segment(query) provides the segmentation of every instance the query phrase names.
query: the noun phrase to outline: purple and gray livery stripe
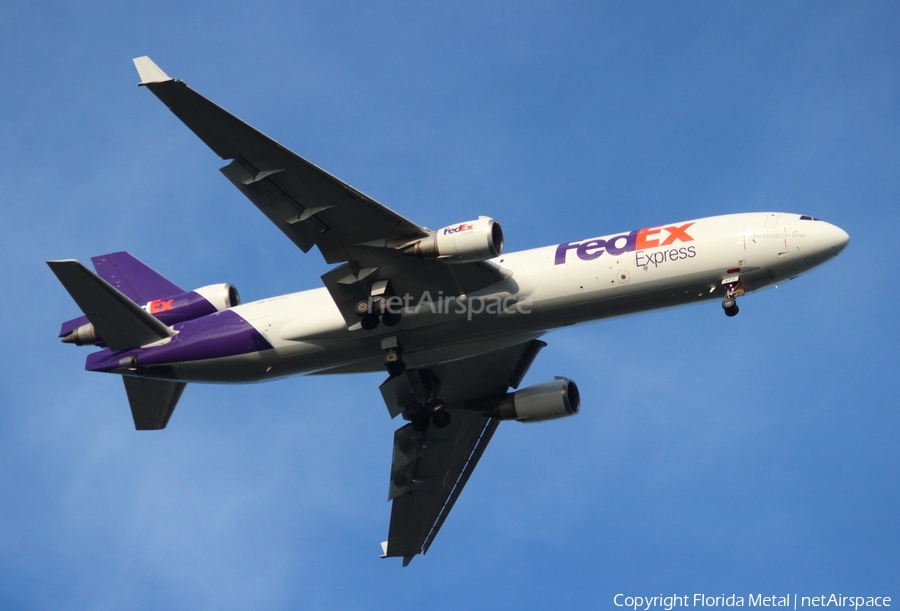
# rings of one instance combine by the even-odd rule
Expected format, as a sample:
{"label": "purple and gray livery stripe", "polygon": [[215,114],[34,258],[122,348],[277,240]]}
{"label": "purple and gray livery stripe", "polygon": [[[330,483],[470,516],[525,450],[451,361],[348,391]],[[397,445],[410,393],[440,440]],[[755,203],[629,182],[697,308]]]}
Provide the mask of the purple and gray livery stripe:
{"label": "purple and gray livery stripe", "polygon": [[177,333],[170,341],[160,346],[140,348],[113,352],[109,349],[90,354],[87,359],[85,368],[89,371],[110,371],[122,368],[124,362],[134,362],[135,357],[137,368],[151,366],[235,356],[272,349],[271,345],[255,328],[231,309],[176,324],[173,328]]}

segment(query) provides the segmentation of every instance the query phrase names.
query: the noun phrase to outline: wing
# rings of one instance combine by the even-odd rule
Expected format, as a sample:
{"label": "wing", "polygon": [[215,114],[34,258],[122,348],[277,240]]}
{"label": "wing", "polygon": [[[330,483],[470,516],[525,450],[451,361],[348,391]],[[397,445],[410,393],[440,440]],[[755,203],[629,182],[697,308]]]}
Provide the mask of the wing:
{"label": "wing", "polygon": [[[146,56],[134,60],[142,82],[155,95],[206,144],[220,157],[231,162],[220,171],[286,235],[306,253],[316,245],[328,263],[347,263],[323,278],[348,322],[356,320],[351,308],[356,302],[369,296],[368,287],[380,280],[390,280],[398,294],[415,294],[425,290],[444,291],[447,295],[473,291],[504,279],[502,270],[495,265],[474,263],[449,265],[440,261],[417,259],[401,253],[398,248],[428,235],[428,230],[408,220],[289,150],[194,91],[183,82],[169,77]],[[351,277],[350,282],[338,283]]]}
{"label": "wing", "polygon": [[450,423],[443,429],[432,424],[420,432],[412,422],[395,431],[389,498],[393,502],[388,539],[383,545],[384,557],[402,557],[405,567],[415,555],[427,551],[444,522],[499,424],[499,420],[482,416],[483,408],[493,404],[511,388],[517,387],[544,343],[537,339],[509,348],[420,370],[412,370],[389,379],[380,388],[391,415],[405,412],[426,401],[433,391],[438,394],[450,416]]}

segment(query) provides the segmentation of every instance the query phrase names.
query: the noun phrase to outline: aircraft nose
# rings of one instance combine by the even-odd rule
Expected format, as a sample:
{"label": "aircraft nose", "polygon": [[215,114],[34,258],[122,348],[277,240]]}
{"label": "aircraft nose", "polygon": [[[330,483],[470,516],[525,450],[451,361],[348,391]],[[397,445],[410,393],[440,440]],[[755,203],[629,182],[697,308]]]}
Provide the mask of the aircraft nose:
{"label": "aircraft nose", "polygon": [[850,237],[848,233],[842,229],[836,226],[832,226],[833,244],[834,252],[835,256],[844,250],[849,243]]}

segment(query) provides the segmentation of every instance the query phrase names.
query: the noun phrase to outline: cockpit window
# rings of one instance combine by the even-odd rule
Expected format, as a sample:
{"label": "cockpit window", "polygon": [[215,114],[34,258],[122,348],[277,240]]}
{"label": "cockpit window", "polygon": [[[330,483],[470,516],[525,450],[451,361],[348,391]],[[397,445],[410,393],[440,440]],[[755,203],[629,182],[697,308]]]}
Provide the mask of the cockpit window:
{"label": "cockpit window", "polygon": [[821,219],[806,215],[803,215],[799,217],[802,222],[804,220],[809,221],[821,221]]}

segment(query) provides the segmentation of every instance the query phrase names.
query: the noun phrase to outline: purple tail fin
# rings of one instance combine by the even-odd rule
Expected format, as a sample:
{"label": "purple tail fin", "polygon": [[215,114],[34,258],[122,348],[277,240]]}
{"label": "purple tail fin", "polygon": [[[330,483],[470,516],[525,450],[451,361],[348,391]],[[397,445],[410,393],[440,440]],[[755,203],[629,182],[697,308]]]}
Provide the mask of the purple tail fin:
{"label": "purple tail fin", "polygon": [[127,252],[117,252],[90,258],[98,275],[136,303],[143,304],[155,299],[162,299],[185,293],[183,289],[174,284]]}

